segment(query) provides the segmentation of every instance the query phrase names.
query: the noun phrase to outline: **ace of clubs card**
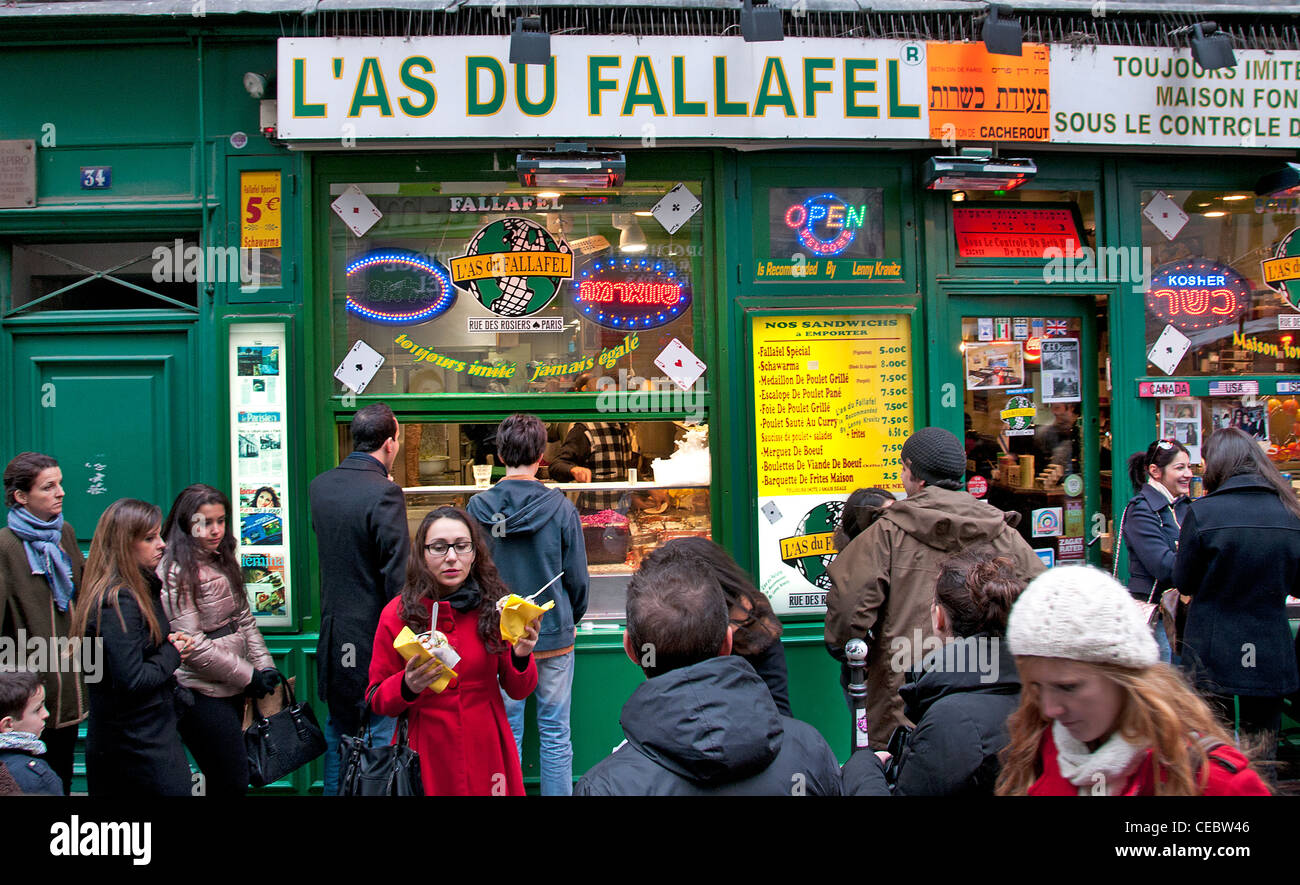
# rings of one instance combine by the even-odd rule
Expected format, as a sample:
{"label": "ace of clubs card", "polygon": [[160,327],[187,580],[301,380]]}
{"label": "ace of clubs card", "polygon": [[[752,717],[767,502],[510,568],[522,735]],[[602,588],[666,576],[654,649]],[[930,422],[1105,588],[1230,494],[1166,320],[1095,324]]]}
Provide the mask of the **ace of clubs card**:
{"label": "ace of clubs card", "polygon": [[353,346],[346,358],[342,361],[333,376],[355,393],[361,394],[385,361],[384,357],[363,341],[358,340]]}

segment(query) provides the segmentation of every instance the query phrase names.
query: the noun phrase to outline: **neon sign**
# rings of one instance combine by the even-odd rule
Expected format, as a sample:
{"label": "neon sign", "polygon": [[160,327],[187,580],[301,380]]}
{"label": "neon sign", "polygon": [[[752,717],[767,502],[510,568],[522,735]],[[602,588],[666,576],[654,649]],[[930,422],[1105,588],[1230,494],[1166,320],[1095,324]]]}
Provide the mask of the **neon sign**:
{"label": "neon sign", "polygon": [[690,305],[691,297],[688,284],[678,277],[677,270],[651,259],[622,258],[595,262],[590,269],[581,273],[572,299],[584,317],[606,328],[632,330],[655,328],[673,321]]}
{"label": "neon sign", "polygon": [[1152,274],[1152,284],[1146,295],[1147,308],[1153,315],[1183,331],[1212,328],[1235,322],[1249,309],[1251,301],[1251,286],[1244,278],[1229,266],[1202,259],[1189,259],[1169,263],[1156,268]]}
{"label": "neon sign", "polygon": [[427,256],[406,250],[386,249],[368,252],[348,263],[345,269],[348,281],[347,310],[371,322],[394,325],[416,325],[431,321],[446,312],[455,301],[456,295],[446,270]]}
{"label": "neon sign", "polygon": [[826,192],[790,205],[784,213],[785,224],[794,230],[801,245],[817,255],[831,256],[840,254],[853,243],[857,233],[866,221],[867,204],[855,206],[848,204],[834,193]]}

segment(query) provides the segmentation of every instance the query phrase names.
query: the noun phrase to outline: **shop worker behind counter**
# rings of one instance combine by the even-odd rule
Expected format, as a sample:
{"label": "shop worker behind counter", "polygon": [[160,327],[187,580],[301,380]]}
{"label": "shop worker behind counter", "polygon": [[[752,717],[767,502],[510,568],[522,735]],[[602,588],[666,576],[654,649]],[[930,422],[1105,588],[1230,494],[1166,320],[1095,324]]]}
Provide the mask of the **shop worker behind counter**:
{"label": "shop worker behind counter", "polygon": [[619,721],[627,739],[615,752],[588,771],[575,787],[575,795],[840,795],[838,763],[820,732],[804,722],[780,715],[768,688],[746,659],[730,654],[733,628],[728,621],[726,598],[715,576],[691,561],[674,557],[657,566],[644,565],[628,584],[624,651],[648,676],[623,706]]}
{"label": "shop worker behind counter", "polygon": [[[556,604],[543,618],[533,655],[539,677],[534,695],[537,707],[542,795],[570,795],[573,787],[570,706],[574,673],[576,625],[586,613],[589,578],[582,526],[577,510],[564,493],[543,485],[535,479],[547,440],[546,426],[534,415],[514,414],[500,423],[494,442],[508,473],[497,485],[469,499],[467,510],[482,528],[503,581],[512,592],[527,597],[563,571],[563,576],[533,601],[540,606],[551,600]],[[525,724],[525,702],[503,694],[507,715],[521,759]]]}
{"label": "shop worker behind counter", "polygon": [[[962,490],[967,457],[961,440],[942,428],[926,427],[911,435],[902,447],[900,477],[908,496],[884,509],[876,520],[839,552],[827,570],[833,584],[828,594],[824,636],[829,653],[843,661],[843,647],[851,638],[864,638],[874,630],[867,665],[867,718],[871,750],[884,750],[895,727],[909,725],[899,693],[904,673],[917,653],[915,645],[934,635],[930,615],[940,563],[949,556],[976,544],[989,543],[996,554],[1010,559],[1020,580],[1028,581],[1045,569],[1040,559],[1008,521],[1008,515]],[[909,665],[893,666],[901,651]]]}
{"label": "shop worker behind counter", "polygon": [[[338,752],[340,735],[358,733],[373,644],[381,610],[404,586],[410,545],[404,496],[389,474],[399,449],[399,425],[389,406],[375,403],[358,411],[350,424],[354,450],[339,466],[314,478],[309,489],[312,524],[317,536],[321,582],[321,621],[317,652],[318,692],[330,709],[325,731],[328,749],[324,757],[325,795],[337,795],[340,763]],[[392,735],[393,720],[374,716],[370,717],[376,743],[386,743]]]}

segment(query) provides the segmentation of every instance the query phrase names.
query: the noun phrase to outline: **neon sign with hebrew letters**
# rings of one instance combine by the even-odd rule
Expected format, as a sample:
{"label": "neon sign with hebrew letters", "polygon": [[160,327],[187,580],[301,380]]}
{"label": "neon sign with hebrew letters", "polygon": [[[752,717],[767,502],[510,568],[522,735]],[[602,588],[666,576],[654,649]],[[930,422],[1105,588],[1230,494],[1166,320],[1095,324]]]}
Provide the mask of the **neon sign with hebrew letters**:
{"label": "neon sign with hebrew letters", "polygon": [[1251,285],[1238,273],[1229,266],[1203,259],[1186,259],[1162,265],[1153,271],[1151,287],[1146,294],[1147,309],[1153,315],[1185,332],[1216,327],[1236,322],[1249,308],[1251,303]]}
{"label": "neon sign with hebrew letters", "polygon": [[447,311],[455,301],[456,295],[446,269],[429,257],[409,250],[384,249],[368,252],[350,261],[345,267],[348,284],[347,310],[371,322],[393,325],[418,325],[435,319]]}
{"label": "neon sign with hebrew letters", "polygon": [[848,204],[833,192],[808,197],[800,203],[793,203],[785,211],[784,219],[787,226],[794,230],[801,245],[817,255],[830,256],[839,255],[853,243],[857,233],[863,226],[867,209],[866,205],[855,206]]}
{"label": "neon sign with hebrew letters", "polygon": [[623,258],[595,262],[590,269],[582,272],[573,296],[574,302],[584,317],[606,328],[625,330],[651,329],[664,325],[676,319],[689,307],[691,300],[689,284],[679,276],[674,267],[652,259]]}

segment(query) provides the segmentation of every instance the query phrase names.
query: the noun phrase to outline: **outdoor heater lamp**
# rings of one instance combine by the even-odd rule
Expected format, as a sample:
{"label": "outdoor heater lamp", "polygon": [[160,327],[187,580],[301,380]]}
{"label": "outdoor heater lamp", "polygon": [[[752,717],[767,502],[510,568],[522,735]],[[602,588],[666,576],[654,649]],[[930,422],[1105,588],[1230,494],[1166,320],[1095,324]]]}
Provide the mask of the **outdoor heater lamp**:
{"label": "outdoor heater lamp", "polygon": [[929,158],[926,163],[925,174],[926,188],[931,190],[964,191],[975,190],[979,191],[1012,190],[1022,185],[1034,177],[1037,171],[1036,164],[1029,158],[993,158],[989,149],[963,149],[961,156],[939,156]]}
{"label": "outdoor heater lamp", "polygon": [[523,151],[517,155],[516,168],[520,184],[529,187],[583,188],[609,188],[621,186],[625,179],[626,167],[625,154],[615,151],[587,150],[586,145],[579,143],[558,143],[553,151]]}
{"label": "outdoor heater lamp", "polygon": [[1259,179],[1255,186],[1255,195],[1263,197],[1287,198],[1300,196],[1300,163],[1288,162],[1280,169],[1267,173]]}
{"label": "outdoor heater lamp", "polygon": [[740,15],[740,28],[745,42],[772,42],[783,41],[784,36],[780,9],[768,5],[768,0],[744,0]]}
{"label": "outdoor heater lamp", "polygon": [[1023,31],[1019,20],[1012,17],[1014,11],[1008,6],[991,4],[984,19],[981,34],[982,41],[988,53],[1015,56],[1022,56]]}
{"label": "outdoor heater lamp", "polygon": [[540,16],[521,16],[514,19],[509,51],[509,60],[510,64],[541,65],[549,64],[551,58],[550,43],[550,34],[542,28]]}

